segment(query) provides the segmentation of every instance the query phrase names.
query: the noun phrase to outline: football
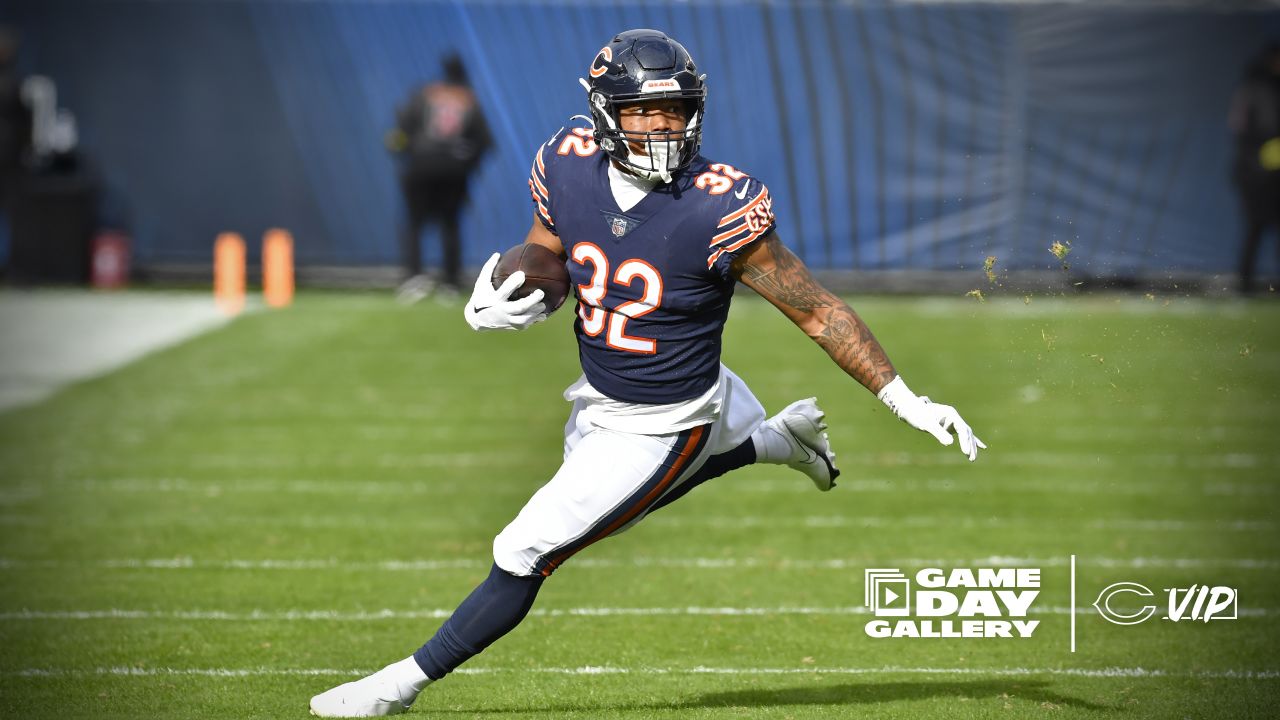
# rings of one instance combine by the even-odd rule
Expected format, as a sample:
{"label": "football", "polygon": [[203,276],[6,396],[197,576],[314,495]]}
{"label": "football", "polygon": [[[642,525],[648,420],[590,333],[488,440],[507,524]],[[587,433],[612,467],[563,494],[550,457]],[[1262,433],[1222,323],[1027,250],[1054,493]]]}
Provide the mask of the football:
{"label": "football", "polygon": [[524,298],[538,288],[544,291],[544,301],[548,315],[558,309],[568,296],[570,287],[569,277],[565,264],[555,253],[540,245],[527,243],[512,247],[502,254],[493,276],[493,284],[496,290],[513,273],[519,270],[525,273],[524,283],[511,295],[512,299]]}

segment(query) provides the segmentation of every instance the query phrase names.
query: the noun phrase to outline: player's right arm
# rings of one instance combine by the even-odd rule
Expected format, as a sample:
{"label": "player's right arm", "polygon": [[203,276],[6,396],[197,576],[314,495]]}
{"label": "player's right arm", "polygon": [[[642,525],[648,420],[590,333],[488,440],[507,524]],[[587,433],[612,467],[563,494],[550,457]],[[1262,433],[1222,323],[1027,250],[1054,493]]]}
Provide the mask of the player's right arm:
{"label": "player's right arm", "polygon": [[750,287],[780,310],[820,346],[847,373],[872,392],[900,418],[917,429],[928,432],[944,445],[953,444],[952,431],[959,440],[960,449],[973,461],[979,448],[986,447],[952,407],[932,402],[911,392],[896,371],[883,348],[865,323],[849,305],[821,285],[798,257],[791,253],[772,231],[748,247],[734,259],[730,269],[734,277]]}
{"label": "player's right arm", "polygon": [[535,215],[533,223],[525,239],[525,244],[537,244],[553,252],[563,260],[568,258],[559,237],[551,232]]}
{"label": "player's right arm", "polygon": [[524,283],[525,275],[523,271],[516,270],[498,287],[493,286],[493,277],[500,258],[500,253],[493,253],[483,266],[475,281],[473,291],[464,308],[464,318],[475,331],[496,330],[522,330],[547,318],[546,308],[542,301],[544,294],[540,288],[520,299],[511,299],[511,295]]}
{"label": "player's right arm", "polygon": [[[464,317],[474,330],[522,330],[547,318],[545,305],[542,301],[544,294],[539,288],[522,299],[513,300],[509,297],[523,284],[525,277],[523,270],[514,272],[496,289],[493,284],[493,276],[501,255],[495,252],[482,268],[476,280],[472,294],[464,310]],[[524,242],[542,245],[563,258],[565,254],[559,238],[546,227],[536,217]]]}
{"label": "player's right arm", "polygon": [[[475,330],[521,330],[548,317],[541,301],[544,295],[539,289],[519,300],[511,300],[510,296],[524,282],[524,273],[520,271],[511,274],[501,286],[495,289],[492,283],[493,274],[500,256],[496,252],[483,267],[476,281],[473,292],[463,313],[467,321]],[[544,156],[548,148],[563,132],[563,128],[548,144],[540,146],[531,167],[528,183],[531,198],[535,205],[534,220],[524,242],[541,245],[563,259],[566,254],[556,231],[550,208],[552,204],[548,178],[548,161]]]}

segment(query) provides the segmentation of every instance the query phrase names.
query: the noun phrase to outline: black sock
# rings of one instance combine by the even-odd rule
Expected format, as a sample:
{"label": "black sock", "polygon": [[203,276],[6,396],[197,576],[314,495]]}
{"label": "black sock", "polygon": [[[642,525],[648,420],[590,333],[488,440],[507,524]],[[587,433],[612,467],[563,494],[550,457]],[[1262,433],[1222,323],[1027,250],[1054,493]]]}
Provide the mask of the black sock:
{"label": "black sock", "polygon": [[470,658],[478,654],[521,622],[532,606],[544,577],[539,575],[529,576],[513,576],[494,564],[489,575],[458,607],[453,614],[439,629],[435,635],[414,654],[415,660],[426,675],[433,680],[439,680]]}
{"label": "black sock", "polygon": [[660,499],[649,511],[651,513],[673,502],[704,482],[755,462],[757,458],[754,442],[750,439],[728,452],[711,456],[692,477]]}

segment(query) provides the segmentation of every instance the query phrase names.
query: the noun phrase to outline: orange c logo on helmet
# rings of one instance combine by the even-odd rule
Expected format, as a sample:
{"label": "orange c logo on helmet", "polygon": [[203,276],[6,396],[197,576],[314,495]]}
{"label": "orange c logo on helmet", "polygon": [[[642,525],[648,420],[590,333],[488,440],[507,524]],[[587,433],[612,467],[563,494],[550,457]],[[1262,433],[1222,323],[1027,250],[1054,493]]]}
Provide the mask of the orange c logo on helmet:
{"label": "orange c logo on helmet", "polygon": [[607,65],[612,59],[612,49],[606,46],[598,53],[591,66],[589,72],[591,77],[599,77],[605,74],[609,70]]}

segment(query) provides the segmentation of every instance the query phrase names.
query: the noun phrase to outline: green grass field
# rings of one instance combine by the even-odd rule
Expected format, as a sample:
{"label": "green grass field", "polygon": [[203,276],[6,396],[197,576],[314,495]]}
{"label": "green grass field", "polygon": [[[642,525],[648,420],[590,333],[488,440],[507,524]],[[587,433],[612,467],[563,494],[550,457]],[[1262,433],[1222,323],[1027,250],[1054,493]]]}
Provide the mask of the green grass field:
{"label": "green grass field", "polygon": [[[802,474],[777,466],[754,466],[715,480],[626,533],[577,555],[545,585],[533,614],[517,630],[422,696],[410,716],[500,718],[971,718],[994,717],[1275,718],[1280,691],[1280,497],[1280,308],[1273,303],[1117,298],[854,300],[914,389],[957,407],[991,448],[975,464],[899,422],[769,306],[741,296],[727,330],[725,358],[772,412],[794,399],[816,394],[828,412],[843,477],[835,492],[819,495]],[[5,717],[303,718],[310,695],[410,654],[487,572],[491,539],[558,465],[566,407],[558,393],[578,375],[568,310],[524,334],[471,334],[456,310],[429,302],[405,309],[380,295],[304,294],[290,310],[257,313],[32,407],[0,415],[0,713]],[[1032,614],[1041,624],[1030,639],[872,639],[865,634],[864,568],[1040,566],[1044,584]],[[1120,580],[1161,588],[1208,584],[1238,588],[1240,619],[1122,626],[1106,623],[1090,606],[1102,588]],[[1077,652],[1070,652],[1070,555],[1078,556]]]}

